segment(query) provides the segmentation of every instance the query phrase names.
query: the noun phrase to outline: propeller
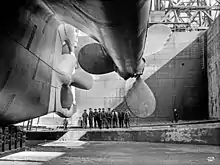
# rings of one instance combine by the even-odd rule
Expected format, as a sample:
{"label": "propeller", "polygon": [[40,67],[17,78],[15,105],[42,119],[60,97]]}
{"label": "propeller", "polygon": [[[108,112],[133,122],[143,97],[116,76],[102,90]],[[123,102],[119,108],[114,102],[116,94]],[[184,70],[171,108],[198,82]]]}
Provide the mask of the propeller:
{"label": "propeller", "polygon": [[74,101],[74,97],[71,88],[71,86],[87,90],[92,88],[93,82],[93,77],[81,69],[82,68],[75,69],[77,64],[77,60],[75,55],[74,52],[73,54],[74,50],[75,32],[74,27],[68,24],[61,24],[58,28],[58,34],[59,34],[57,38],[61,42],[58,42],[62,44],[62,48],[60,51],[61,53],[59,57],[58,55],[57,61],[57,65],[56,71],[57,77],[60,82],[62,85],[60,89],[60,96],[57,96],[58,98],[60,97],[60,108],[59,106],[56,112],[59,116],[64,117],[71,117],[76,111],[76,105],[72,102]]}
{"label": "propeller", "polygon": [[[155,111],[156,107],[156,100],[154,95],[152,91],[148,85],[146,84],[145,80],[147,73],[147,69],[145,65],[145,69],[142,76],[137,77],[135,80],[129,79],[131,80],[126,82],[126,83],[129,89],[127,89],[127,93],[125,97],[125,101],[130,110],[132,114],[136,116],[136,117],[143,118],[150,116]],[[147,59],[148,55],[151,55],[163,49],[166,45],[167,44],[172,33],[171,29],[167,26],[162,24],[155,24],[148,28],[148,33],[145,45],[145,47],[143,55],[144,61],[148,62]]]}
{"label": "propeller", "polygon": [[62,57],[62,59],[58,66],[57,71],[57,75],[62,85],[60,92],[60,101],[61,107],[64,109],[60,109],[57,111],[56,112],[59,116],[64,117],[71,117],[72,115],[76,110],[76,105],[73,104],[73,94],[70,86],[73,86],[81,89],[85,89],[87,90],[91,89],[93,84],[93,80],[92,76],[87,73],[80,68],[76,69],[74,73],[73,72],[76,62],[75,56],[74,56],[70,54],[63,54]]}

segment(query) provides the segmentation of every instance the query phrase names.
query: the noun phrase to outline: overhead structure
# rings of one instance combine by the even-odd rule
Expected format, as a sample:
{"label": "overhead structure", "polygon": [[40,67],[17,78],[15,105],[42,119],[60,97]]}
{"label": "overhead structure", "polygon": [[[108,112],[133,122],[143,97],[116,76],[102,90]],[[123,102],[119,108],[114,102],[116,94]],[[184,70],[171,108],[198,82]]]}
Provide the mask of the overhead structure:
{"label": "overhead structure", "polygon": [[161,23],[167,24],[173,31],[191,31],[206,30],[212,23],[215,18],[219,15],[220,7],[220,0],[153,0],[152,7],[153,10],[151,14],[150,20],[150,24],[154,24]]}

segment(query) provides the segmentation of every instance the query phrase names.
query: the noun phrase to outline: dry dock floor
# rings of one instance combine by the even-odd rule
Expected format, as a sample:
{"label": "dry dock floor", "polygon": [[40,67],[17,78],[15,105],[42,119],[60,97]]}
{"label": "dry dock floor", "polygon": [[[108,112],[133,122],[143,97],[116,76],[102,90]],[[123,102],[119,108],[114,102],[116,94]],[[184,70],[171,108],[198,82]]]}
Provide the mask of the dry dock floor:
{"label": "dry dock floor", "polygon": [[48,143],[44,145],[39,145],[31,148],[27,151],[22,152],[14,154],[0,158],[0,165],[169,165],[167,164],[174,165],[220,165],[220,147],[203,145],[172,144],[139,142],[93,142],[71,141],[58,141],[56,142]]}

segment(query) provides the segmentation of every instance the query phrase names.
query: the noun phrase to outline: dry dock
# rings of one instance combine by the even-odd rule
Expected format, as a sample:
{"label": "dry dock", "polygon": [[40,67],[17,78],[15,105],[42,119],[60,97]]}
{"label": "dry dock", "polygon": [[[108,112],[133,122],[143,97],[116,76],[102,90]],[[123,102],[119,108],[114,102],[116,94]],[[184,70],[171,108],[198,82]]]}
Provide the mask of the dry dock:
{"label": "dry dock", "polygon": [[[183,144],[160,144],[146,143],[134,142],[130,143],[126,142],[88,142],[84,143],[72,142],[60,142],[56,147],[46,146],[42,146],[32,149],[32,151],[28,151],[22,152],[5,157],[0,159],[0,164],[3,165],[46,165],[93,165],[91,164],[98,165],[96,164],[105,165],[141,165],[139,164],[152,165],[172,164],[179,165],[210,165],[208,164],[216,165],[220,163],[220,147],[208,146],[182,145]],[[61,147],[66,145],[64,144],[68,144],[68,147]]]}

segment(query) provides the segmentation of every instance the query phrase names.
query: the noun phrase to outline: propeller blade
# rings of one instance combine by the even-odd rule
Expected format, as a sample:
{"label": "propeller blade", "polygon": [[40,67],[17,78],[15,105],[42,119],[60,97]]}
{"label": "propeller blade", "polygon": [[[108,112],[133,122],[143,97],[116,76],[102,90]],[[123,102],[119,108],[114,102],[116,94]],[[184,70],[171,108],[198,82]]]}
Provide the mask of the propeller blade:
{"label": "propeller blade", "polygon": [[59,64],[57,69],[58,73],[58,76],[60,80],[62,83],[63,84],[69,84],[71,81],[72,71],[73,73],[74,68],[76,65],[76,57],[70,54],[64,54],[60,57],[62,58],[60,63]]}
{"label": "propeller blade", "polygon": [[136,79],[136,80],[128,91],[126,97],[125,95],[125,100],[132,114],[140,118],[145,118],[149,116],[155,111],[156,105],[156,101],[154,95],[149,87],[144,81],[141,77],[140,77]]}
{"label": "propeller blade", "polygon": [[148,28],[148,32],[147,35],[145,48],[144,52],[144,56],[156,53],[157,52],[164,48],[170,37],[172,33],[171,29],[166,25],[162,24],[155,24]]}
{"label": "propeller blade", "polygon": [[76,36],[75,29],[72,25],[68,24],[62,24],[58,27],[58,31],[60,40],[62,43],[63,45],[64,43],[66,44],[62,46],[62,54],[67,54],[71,52],[69,51],[73,51],[72,48],[73,50],[75,39],[76,41]]}
{"label": "propeller blade", "polygon": [[89,74],[81,69],[82,68],[78,68],[72,76],[72,83],[69,85],[71,85],[78,88],[88,90],[92,88],[93,82],[93,77]]}
{"label": "propeller blade", "polygon": [[86,45],[93,43],[99,43],[97,41],[89,36],[78,36],[77,46],[76,46],[74,51],[77,56],[78,56],[79,52],[81,49],[82,48]]}
{"label": "propeller blade", "polygon": [[73,95],[70,87],[66,85],[64,85],[61,87],[60,96],[60,100],[62,109],[63,108],[70,108],[73,103]]}
{"label": "propeller blade", "polygon": [[57,111],[56,110],[56,114],[63,118],[68,118],[72,117],[75,112],[76,114],[77,109],[77,106],[73,104],[72,104],[70,108],[60,109]]}
{"label": "propeller blade", "polygon": [[70,52],[70,50],[67,44],[65,44],[64,46],[63,44],[62,50],[62,54],[69,54]]}
{"label": "propeller blade", "polygon": [[114,63],[110,56],[104,52],[104,49],[100,44],[96,43],[90,43],[92,44],[85,45],[79,52],[78,57],[78,61],[81,67],[87,72],[93,74],[103,74],[112,72],[113,71],[114,71],[113,65],[114,67]]}

